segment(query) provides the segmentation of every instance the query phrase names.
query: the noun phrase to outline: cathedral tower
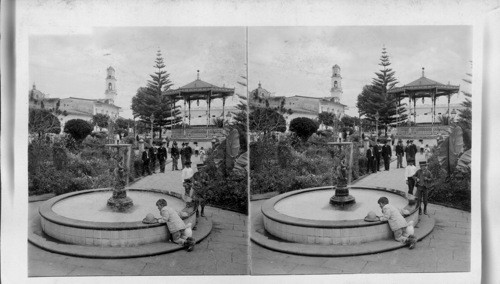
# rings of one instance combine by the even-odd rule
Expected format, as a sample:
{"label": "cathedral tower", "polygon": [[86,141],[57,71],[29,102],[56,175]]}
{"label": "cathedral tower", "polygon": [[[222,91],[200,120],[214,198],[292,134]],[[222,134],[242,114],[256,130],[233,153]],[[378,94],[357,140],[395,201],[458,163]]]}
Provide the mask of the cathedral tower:
{"label": "cathedral tower", "polygon": [[342,78],[340,74],[340,68],[336,63],[332,68],[331,85],[332,83],[331,92],[331,96],[334,100],[335,102],[339,103],[342,98],[342,92],[343,94],[342,87]]}
{"label": "cathedral tower", "polygon": [[105,99],[108,100],[110,104],[114,104],[117,95],[116,88],[116,83],[115,72],[114,68],[110,66],[110,67],[107,68],[106,87],[105,95]]}

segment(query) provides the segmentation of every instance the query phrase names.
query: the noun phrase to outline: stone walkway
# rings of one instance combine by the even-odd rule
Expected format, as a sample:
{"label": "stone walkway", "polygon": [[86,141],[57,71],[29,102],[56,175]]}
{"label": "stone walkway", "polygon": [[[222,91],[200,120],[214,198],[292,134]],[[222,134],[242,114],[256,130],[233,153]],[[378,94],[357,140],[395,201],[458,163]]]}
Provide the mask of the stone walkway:
{"label": "stone walkway", "polygon": [[[213,228],[211,234],[196,246],[193,252],[180,251],[173,253],[147,257],[124,259],[94,259],[74,257],[56,254],[43,250],[28,243],[28,273],[29,277],[42,276],[79,276],[144,275],[214,275],[245,274],[249,273],[247,221],[246,215],[207,206],[205,214],[213,220]],[[165,173],[159,173],[148,176],[130,186],[136,188],[156,188],[180,192],[184,191],[181,180],[181,171],[171,172],[171,164],[167,164]],[[29,207],[29,216],[30,220],[37,214],[38,208],[42,202],[30,202]],[[193,165],[198,162],[197,158],[193,158]]]}
{"label": "stone walkway", "polygon": [[[437,205],[429,204],[428,212],[436,219],[436,224],[431,234],[421,241],[414,250],[402,249],[377,254],[351,257],[312,257],[287,254],[269,250],[252,243],[251,247],[252,263],[251,274],[330,274],[353,273],[385,273],[418,272],[460,272],[470,271],[471,261],[470,247],[471,243],[470,213]],[[390,171],[384,171],[364,177],[354,184],[360,186],[380,186],[398,189],[408,192],[404,177],[404,169],[396,169],[396,163],[392,162]],[[264,200],[251,202],[251,213],[258,212]]]}

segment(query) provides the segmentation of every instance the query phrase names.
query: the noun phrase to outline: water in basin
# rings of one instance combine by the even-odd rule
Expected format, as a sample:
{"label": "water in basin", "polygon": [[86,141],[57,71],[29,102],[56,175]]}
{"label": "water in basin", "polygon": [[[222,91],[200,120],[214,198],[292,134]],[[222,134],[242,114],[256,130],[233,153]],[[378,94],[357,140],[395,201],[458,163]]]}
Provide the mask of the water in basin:
{"label": "water in basin", "polygon": [[134,205],[129,211],[124,213],[112,211],[107,205],[107,201],[112,195],[112,191],[105,191],[101,192],[95,192],[74,196],[61,200],[53,205],[52,210],[57,214],[72,219],[95,222],[132,222],[141,221],[148,213],[152,213],[156,217],[161,217],[156,206],[156,201],[161,198],[165,199],[170,206],[180,211],[186,206],[183,200],[163,194],[154,192],[136,191],[128,191],[127,194],[133,201]]}
{"label": "water in basin", "polygon": [[332,221],[364,219],[369,211],[374,211],[379,217],[382,213],[377,201],[380,197],[384,196],[389,199],[389,203],[399,208],[404,208],[408,203],[407,199],[399,195],[381,191],[362,189],[349,189],[350,194],[356,198],[356,203],[342,207],[338,206],[334,206],[329,203],[330,198],[334,195],[335,190],[319,190],[293,195],[285,198],[276,203],[274,207],[277,212],[293,217],[314,220],[328,220]]}

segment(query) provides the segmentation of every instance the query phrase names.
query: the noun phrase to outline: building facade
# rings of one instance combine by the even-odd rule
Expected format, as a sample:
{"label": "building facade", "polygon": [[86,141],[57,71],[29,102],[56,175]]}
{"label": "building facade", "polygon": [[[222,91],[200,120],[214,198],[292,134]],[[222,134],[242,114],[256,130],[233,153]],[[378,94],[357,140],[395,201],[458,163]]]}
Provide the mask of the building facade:
{"label": "building facade", "polygon": [[307,117],[313,119],[317,119],[319,113],[324,112],[334,113],[339,119],[345,114],[345,110],[347,106],[341,103],[343,93],[342,88],[341,68],[337,65],[333,65],[332,70],[330,96],[318,97],[299,95],[289,97],[281,96],[273,96],[272,93],[262,87],[260,81],[258,87],[250,93],[250,105],[258,107],[282,108],[285,110],[289,110],[292,112],[285,112],[284,116],[287,122],[287,126],[289,125],[290,121],[297,117]]}
{"label": "building facade", "polygon": [[55,99],[47,98],[49,96],[36,89],[35,83],[33,84],[33,88],[29,93],[30,108],[44,108],[50,110],[60,110],[54,113],[59,119],[61,123],[61,131],[63,131],[66,122],[73,119],[81,119],[91,122],[94,115],[99,114],[108,115],[111,119],[116,120],[119,116],[121,108],[115,105],[114,102],[117,96],[115,71],[113,67],[107,67],[107,75],[105,80],[106,86],[103,99],[92,99],[71,97],[61,99],[57,98]]}

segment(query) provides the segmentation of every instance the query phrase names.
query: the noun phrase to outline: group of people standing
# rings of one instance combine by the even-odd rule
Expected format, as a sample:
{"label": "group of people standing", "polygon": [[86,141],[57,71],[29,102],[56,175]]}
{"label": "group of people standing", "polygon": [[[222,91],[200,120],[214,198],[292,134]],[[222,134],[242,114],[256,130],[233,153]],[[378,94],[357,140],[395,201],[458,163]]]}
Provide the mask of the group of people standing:
{"label": "group of people standing", "polygon": [[370,144],[369,148],[366,153],[367,161],[367,170],[368,174],[371,170],[374,173],[380,170],[380,166],[382,159],[383,161],[385,171],[390,171],[390,163],[392,156],[392,149],[390,144],[392,139],[388,138],[383,145],[380,141],[382,140],[378,139],[376,145]]}
{"label": "group of people standing", "polygon": [[[149,174],[147,175],[156,174],[156,166],[158,161],[160,168],[160,172],[163,173],[165,172],[165,167],[168,153],[167,148],[169,143],[164,139],[162,142],[161,146],[157,148],[151,145],[144,150],[142,154],[143,167],[142,171],[142,175]],[[196,156],[200,155],[200,160],[203,164],[205,157],[205,151],[203,147],[199,148],[197,142],[194,142],[195,151],[188,143],[190,142],[183,142],[181,148],[179,149],[176,141],[173,141],[172,146],[170,150],[172,161],[172,171],[180,170],[184,169],[187,162],[191,163],[191,158],[193,154]],[[179,169],[178,165],[179,157],[181,160],[181,169]]]}
{"label": "group of people standing", "polygon": [[[432,177],[431,173],[427,168],[427,161],[430,155],[430,150],[429,146],[421,147],[419,151],[413,140],[406,140],[406,146],[403,146],[403,141],[399,140],[395,148],[395,152],[397,159],[397,168],[403,168],[403,157],[406,157],[405,179],[408,186],[408,193],[413,195],[415,185],[417,188],[415,195],[417,199],[417,206],[419,209],[419,214],[422,214],[421,204],[423,203],[423,213],[427,215],[428,194],[429,188],[431,185]],[[392,155],[392,149],[390,145],[391,138],[388,138],[382,146],[379,139],[376,144],[370,144],[369,148],[366,152],[367,162],[367,173],[380,171],[380,166],[382,159],[387,172],[390,168],[390,162]],[[418,162],[419,168],[416,167]]]}

